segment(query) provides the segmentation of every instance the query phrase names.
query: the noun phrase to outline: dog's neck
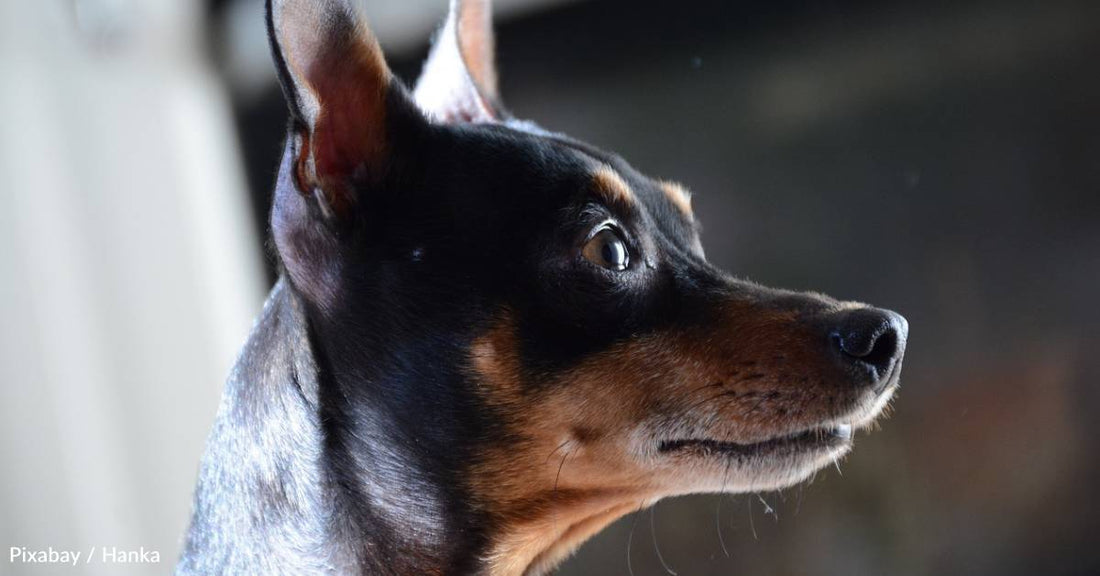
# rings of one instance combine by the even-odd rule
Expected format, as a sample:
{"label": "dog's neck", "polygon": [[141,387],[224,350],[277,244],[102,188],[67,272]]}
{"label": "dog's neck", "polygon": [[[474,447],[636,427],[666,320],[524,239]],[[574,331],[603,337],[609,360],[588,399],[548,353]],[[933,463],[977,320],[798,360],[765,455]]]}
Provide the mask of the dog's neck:
{"label": "dog's neck", "polygon": [[[344,423],[327,417],[334,408],[326,376],[315,354],[304,305],[283,279],[274,288],[226,386],[200,472],[191,526],[179,567],[180,574],[367,573],[447,573],[471,571],[473,558],[459,558],[453,551],[476,549],[477,531],[455,524],[455,511],[444,495],[408,465],[406,452],[389,437],[353,438],[365,429],[336,429]],[[373,426],[379,434],[384,425]]]}
{"label": "dog's neck", "polygon": [[[187,543],[178,568],[178,574],[236,573],[241,574],[301,573],[376,574],[499,574],[540,573],[601,527],[640,505],[636,502],[582,501],[579,506],[529,518],[520,525],[500,521],[472,502],[462,477],[468,455],[446,442],[458,435],[476,436],[471,424],[429,412],[403,413],[392,382],[379,381],[376,372],[364,373],[347,366],[347,353],[321,345],[317,327],[311,323],[304,303],[285,279],[276,284],[226,386],[216,422],[203,459]],[[348,399],[372,388],[385,390],[391,398],[363,397]],[[405,399],[405,409],[423,408],[422,401]],[[385,371],[387,362],[380,358],[380,369]]]}

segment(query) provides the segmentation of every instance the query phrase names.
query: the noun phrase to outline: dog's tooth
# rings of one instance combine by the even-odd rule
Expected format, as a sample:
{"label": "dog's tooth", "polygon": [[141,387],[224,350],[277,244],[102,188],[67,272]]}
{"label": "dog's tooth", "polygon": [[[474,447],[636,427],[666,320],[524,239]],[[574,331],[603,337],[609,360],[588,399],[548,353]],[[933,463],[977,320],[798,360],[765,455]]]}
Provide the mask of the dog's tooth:
{"label": "dog's tooth", "polygon": [[836,427],[833,432],[834,435],[841,438],[850,438],[852,435],[852,428],[850,424],[843,424]]}

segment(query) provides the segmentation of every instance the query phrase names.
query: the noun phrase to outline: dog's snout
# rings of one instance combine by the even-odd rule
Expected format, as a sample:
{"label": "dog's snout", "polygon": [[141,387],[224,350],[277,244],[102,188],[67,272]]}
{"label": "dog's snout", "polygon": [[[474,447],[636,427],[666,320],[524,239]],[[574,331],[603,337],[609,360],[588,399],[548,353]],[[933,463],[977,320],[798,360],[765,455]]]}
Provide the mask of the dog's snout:
{"label": "dog's snout", "polygon": [[874,308],[860,308],[841,312],[835,318],[830,334],[830,343],[834,347],[841,362],[870,376],[865,382],[877,389],[885,387],[889,380],[893,369],[902,358],[908,333],[908,324],[904,317],[892,311]]}

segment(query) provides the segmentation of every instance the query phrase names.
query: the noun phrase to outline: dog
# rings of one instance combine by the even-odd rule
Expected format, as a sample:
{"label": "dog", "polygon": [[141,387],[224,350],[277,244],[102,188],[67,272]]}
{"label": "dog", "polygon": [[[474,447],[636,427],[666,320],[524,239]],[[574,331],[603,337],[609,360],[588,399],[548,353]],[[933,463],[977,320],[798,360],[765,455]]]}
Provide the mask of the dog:
{"label": "dog", "polygon": [[897,389],[909,327],[898,313],[815,294],[771,289],[730,276],[706,261],[688,191],[680,184],[648,178],[617,155],[513,117],[499,100],[488,0],[455,0],[413,91],[393,76],[359,6],[350,0],[267,0],[267,25],[278,76],[290,109],[289,127],[277,176],[270,225],[281,274],[226,386],[201,466],[191,521],[177,574],[537,575],[548,572],[589,537],[619,517],[676,494],[770,490],[793,485],[850,451],[853,431],[871,424]]}

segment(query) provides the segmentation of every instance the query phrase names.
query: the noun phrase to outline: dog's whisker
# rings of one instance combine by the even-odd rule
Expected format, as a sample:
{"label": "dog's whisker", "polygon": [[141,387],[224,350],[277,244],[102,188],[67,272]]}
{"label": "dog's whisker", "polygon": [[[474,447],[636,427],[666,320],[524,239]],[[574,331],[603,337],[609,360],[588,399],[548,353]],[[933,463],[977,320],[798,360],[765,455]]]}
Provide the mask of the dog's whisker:
{"label": "dog's whisker", "polygon": [[560,444],[551,451],[548,455],[546,459],[546,463],[549,463],[554,454],[569,444],[572,440],[567,439]]}
{"label": "dog's whisker", "polygon": [[764,513],[766,516],[770,514],[774,517],[776,522],[778,523],[779,519],[778,515],[776,511],[763,497],[763,496],[758,493],[756,495],[759,500],[764,506]]}
{"label": "dog's whisker", "polygon": [[[730,554],[725,542],[721,522],[721,505],[724,498],[720,496],[717,501],[715,517],[716,527],[718,537],[721,548],[726,558],[730,558]],[[727,462],[723,475],[722,492],[725,493],[726,491],[730,469],[732,462]]]}
{"label": "dog's whisker", "polygon": [[558,486],[562,470],[567,459],[570,455],[572,451],[566,451],[563,455],[556,472],[552,492],[551,502],[553,518],[552,519],[552,524],[555,531],[557,531],[558,511],[557,501],[558,493]]}
{"label": "dog's whisker", "polygon": [[677,576],[677,572],[670,567],[665,560],[658,545],[657,534],[655,526],[656,504],[650,509],[650,524],[652,541],[656,555],[661,565],[669,576]]}
{"label": "dog's whisker", "polygon": [[757,532],[755,526],[753,514],[752,509],[752,501],[748,499],[748,512],[750,523],[750,527],[752,535],[754,540],[758,541],[758,537]]}
{"label": "dog's whisker", "polygon": [[631,553],[632,543],[637,524],[638,518],[641,513],[642,512],[636,511],[631,525],[631,529],[629,533],[626,549],[626,558],[629,576],[634,576],[634,570],[633,570]]}

